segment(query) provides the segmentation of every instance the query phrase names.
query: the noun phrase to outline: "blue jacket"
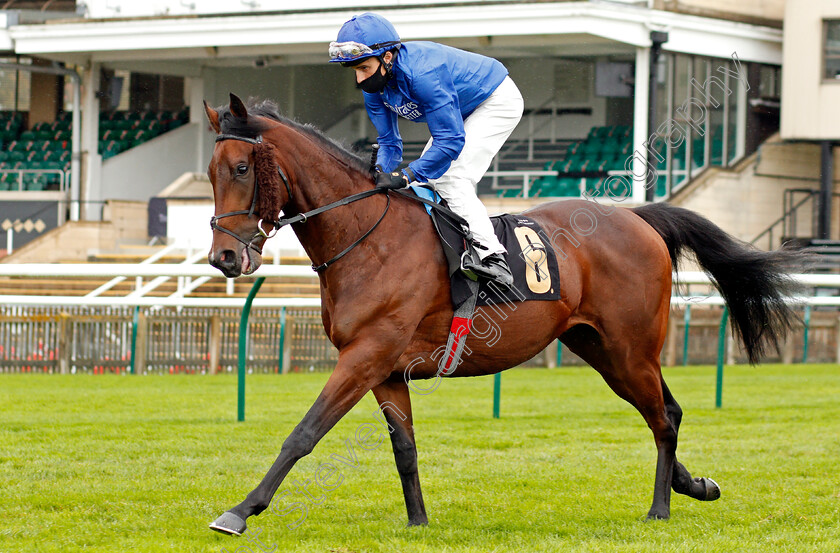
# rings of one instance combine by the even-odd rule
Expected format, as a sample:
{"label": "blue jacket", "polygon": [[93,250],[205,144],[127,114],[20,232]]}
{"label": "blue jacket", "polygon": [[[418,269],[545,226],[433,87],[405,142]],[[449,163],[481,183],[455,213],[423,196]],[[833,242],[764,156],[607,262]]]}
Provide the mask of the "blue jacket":
{"label": "blue jacket", "polygon": [[397,123],[398,116],[416,122],[426,122],[434,142],[426,153],[408,165],[417,180],[423,182],[442,176],[460,154],[465,140],[464,121],[482,102],[488,98],[509,73],[503,64],[492,58],[431,42],[414,41],[404,43],[398,53],[393,69],[393,77],[381,93],[363,93],[367,112],[378,133],[379,152],[377,161],[385,171],[392,171],[402,162],[402,142]]}

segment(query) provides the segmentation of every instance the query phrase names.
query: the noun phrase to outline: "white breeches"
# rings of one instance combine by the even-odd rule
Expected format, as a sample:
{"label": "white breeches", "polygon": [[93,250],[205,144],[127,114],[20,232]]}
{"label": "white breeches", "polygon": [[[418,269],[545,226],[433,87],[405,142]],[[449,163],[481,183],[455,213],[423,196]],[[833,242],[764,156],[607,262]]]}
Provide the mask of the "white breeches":
{"label": "white breeches", "polygon": [[[482,258],[494,253],[504,253],[505,249],[495,235],[486,208],[477,197],[476,186],[489,167],[493,159],[521,119],[524,103],[520,92],[511,78],[507,76],[496,90],[465,119],[465,144],[459,156],[442,177],[428,181],[446,201],[452,210],[467,220],[471,231],[477,240],[489,249],[478,251]],[[429,139],[426,149],[431,146],[433,139]]]}

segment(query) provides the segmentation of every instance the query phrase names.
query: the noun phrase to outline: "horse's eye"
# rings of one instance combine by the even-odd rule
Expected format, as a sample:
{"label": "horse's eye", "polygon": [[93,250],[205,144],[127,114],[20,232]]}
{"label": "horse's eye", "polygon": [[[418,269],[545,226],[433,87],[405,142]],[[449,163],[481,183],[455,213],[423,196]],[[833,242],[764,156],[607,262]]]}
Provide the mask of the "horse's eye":
{"label": "horse's eye", "polygon": [[236,174],[237,176],[241,176],[245,175],[248,171],[248,165],[244,164],[241,164],[237,166],[236,170]]}

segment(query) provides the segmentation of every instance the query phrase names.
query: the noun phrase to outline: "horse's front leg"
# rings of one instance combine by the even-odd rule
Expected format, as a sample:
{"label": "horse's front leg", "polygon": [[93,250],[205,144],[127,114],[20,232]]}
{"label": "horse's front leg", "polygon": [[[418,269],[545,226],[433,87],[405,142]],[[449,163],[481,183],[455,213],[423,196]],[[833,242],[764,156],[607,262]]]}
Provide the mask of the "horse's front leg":
{"label": "horse's front leg", "polygon": [[321,438],[374,386],[383,381],[392,370],[395,359],[393,353],[385,353],[381,342],[358,341],[339,354],[339,359],[335,369],[321,393],[305,416],[284,442],[279,455],[258,486],[250,492],[244,501],[223,514],[210,525],[211,529],[227,534],[240,535],[246,530],[246,521],[248,517],[259,514],[265,510],[285,477],[297,461],[310,453]]}

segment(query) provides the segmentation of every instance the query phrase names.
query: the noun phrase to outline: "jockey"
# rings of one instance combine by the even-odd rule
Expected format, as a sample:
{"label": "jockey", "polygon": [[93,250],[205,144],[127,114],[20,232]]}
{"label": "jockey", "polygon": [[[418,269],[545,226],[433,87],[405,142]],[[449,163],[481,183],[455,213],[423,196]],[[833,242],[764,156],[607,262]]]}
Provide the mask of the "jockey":
{"label": "jockey", "polygon": [[[513,278],[504,256],[506,251],[496,237],[485,207],[476,195],[476,186],[521,118],[523,110],[522,96],[503,65],[498,60],[431,42],[417,41],[402,43],[393,25],[384,17],[371,13],[364,13],[345,22],[329,49],[330,61],[354,68],[357,85],[363,91],[366,110],[378,133],[378,170],[375,176],[377,187],[402,188],[413,182],[428,183],[446,200],[450,208],[466,220],[477,242],[481,265],[466,266],[477,274],[505,286],[512,286]],[[402,161],[403,148],[397,122],[398,116],[410,121],[426,123],[431,136],[420,158],[411,162],[401,171],[395,171]]]}

